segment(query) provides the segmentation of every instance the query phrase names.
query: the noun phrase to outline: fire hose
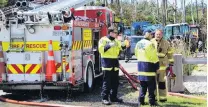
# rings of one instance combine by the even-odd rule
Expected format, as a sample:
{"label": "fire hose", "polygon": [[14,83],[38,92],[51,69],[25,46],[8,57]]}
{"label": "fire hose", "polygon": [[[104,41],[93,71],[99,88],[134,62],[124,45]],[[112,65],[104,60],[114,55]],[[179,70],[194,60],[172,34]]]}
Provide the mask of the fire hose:
{"label": "fire hose", "polygon": [[140,81],[136,79],[129,74],[127,72],[123,67],[124,66],[119,65],[119,67],[124,74],[124,75],[127,79],[129,83],[130,83],[133,88],[133,89],[138,90],[139,90],[139,86],[138,88],[133,82],[140,84]]}
{"label": "fire hose", "polygon": [[[133,89],[138,90],[139,90],[139,86],[138,88],[133,82],[140,84],[140,81],[136,79],[129,74],[128,73],[123,67],[120,63],[119,67],[120,69],[124,74],[124,75],[127,79],[128,81],[131,85]],[[174,96],[187,98],[196,99],[202,100],[206,100],[206,98],[197,97],[189,95],[182,94],[178,93],[168,92],[169,95]],[[170,74],[168,74],[170,77],[175,79],[176,75],[174,74],[172,70],[172,66],[170,66],[168,70],[170,71],[168,73]]]}

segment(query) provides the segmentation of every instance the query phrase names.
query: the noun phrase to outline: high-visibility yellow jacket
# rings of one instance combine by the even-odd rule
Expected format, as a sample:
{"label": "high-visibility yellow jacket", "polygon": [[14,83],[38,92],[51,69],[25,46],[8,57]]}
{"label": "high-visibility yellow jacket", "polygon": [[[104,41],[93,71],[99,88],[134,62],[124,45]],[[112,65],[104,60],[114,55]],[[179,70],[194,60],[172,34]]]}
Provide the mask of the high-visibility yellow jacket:
{"label": "high-visibility yellow jacket", "polygon": [[157,53],[159,58],[160,64],[160,70],[166,70],[166,69],[168,65],[169,64],[174,62],[173,57],[174,50],[173,49],[170,45],[170,44],[167,40],[161,39],[158,43],[155,39],[155,38],[151,40],[155,45],[157,49]]}
{"label": "high-visibility yellow jacket", "polygon": [[[104,36],[106,37],[102,37],[99,41],[99,53],[101,54],[101,58],[102,70],[108,70],[108,71],[112,70],[113,67],[116,70],[118,70],[119,64],[118,59],[119,53],[122,49],[121,42],[116,39],[112,40],[109,39],[109,36]],[[110,43],[115,43],[115,46],[109,46]]]}
{"label": "high-visibility yellow jacket", "polygon": [[138,73],[139,77],[138,75],[139,80],[144,81],[155,80],[153,79],[156,75],[156,72],[159,68],[159,60],[157,54],[157,50],[154,45],[150,40],[146,39],[143,39],[137,43],[135,49],[135,54],[137,58],[138,62]]}

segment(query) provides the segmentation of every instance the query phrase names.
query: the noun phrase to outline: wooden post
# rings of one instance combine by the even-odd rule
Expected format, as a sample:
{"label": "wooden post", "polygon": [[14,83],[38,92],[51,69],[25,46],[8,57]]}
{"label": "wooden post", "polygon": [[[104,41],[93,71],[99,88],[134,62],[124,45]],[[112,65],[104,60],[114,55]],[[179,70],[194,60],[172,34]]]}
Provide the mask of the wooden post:
{"label": "wooden post", "polygon": [[174,54],[174,62],[173,71],[176,75],[175,84],[171,83],[171,91],[174,92],[183,92],[184,91],[183,80],[183,67],[182,58],[183,60],[182,54]]}

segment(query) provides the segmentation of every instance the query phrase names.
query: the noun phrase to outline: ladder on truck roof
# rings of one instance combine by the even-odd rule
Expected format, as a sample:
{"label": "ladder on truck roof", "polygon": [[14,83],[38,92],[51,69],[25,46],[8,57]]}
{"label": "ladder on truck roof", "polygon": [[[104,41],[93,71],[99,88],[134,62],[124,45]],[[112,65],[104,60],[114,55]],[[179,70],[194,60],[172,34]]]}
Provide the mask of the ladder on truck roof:
{"label": "ladder on truck roof", "polygon": [[61,11],[66,10],[70,8],[77,8],[93,1],[95,0],[58,0],[60,1],[56,2],[43,6],[40,7],[29,11],[27,12],[33,12],[31,13],[35,12],[34,13],[42,11],[41,12],[59,11]]}
{"label": "ladder on truck roof", "polygon": [[[26,39],[25,28],[19,28],[17,29],[18,20],[9,20],[9,37],[10,35],[9,49],[8,48],[7,52],[13,51],[18,52],[24,52],[25,47],[26,43]],[[14,41],[15,42],[23,42],[22,46],[18,47],[17,46],[13,46]],[[17,31],[21,33],[19,34],[15,34],[16,31],[17,33]]]}

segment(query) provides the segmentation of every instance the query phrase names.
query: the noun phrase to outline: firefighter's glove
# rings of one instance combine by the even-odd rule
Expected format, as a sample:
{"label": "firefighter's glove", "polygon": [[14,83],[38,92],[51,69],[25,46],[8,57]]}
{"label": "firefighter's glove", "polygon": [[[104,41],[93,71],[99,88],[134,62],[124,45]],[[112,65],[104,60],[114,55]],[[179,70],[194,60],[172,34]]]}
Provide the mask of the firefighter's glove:
{"label": "firefighter's glove", "polygon": [[176,79],[176,75],[174,74],[172,74],[170,78],[171,79]]}
{"label": "firefighter's glove", "polygon": [[112,47],[115,46],[115,43],[114,42],[106,44],[104,48],[104,52],[105,52]]}
{"label": "firefighter's glove", "polygon": [[121,44],[122,47],[126,46],[126,45],[123,41]]}

